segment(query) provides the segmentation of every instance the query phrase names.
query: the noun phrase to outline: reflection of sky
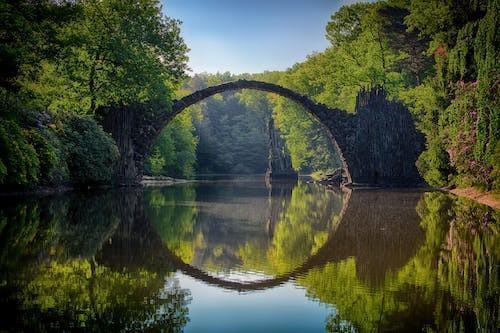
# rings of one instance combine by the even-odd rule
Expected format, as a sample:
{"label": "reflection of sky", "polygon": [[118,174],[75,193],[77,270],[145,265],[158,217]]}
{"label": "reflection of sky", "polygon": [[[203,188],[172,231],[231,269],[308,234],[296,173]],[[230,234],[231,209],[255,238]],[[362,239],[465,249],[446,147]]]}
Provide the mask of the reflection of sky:
{"label": "reflection of sky", "polygon": [[264,0],[162,0],[165,15],[182,20],[182,34],[191,51],[189,64],[194,72],[219,72],[230,71],[235,73],[250,72],[260,72],[264,70],[283,70],[305,59],[307,55],[315,51],[322,51],[329,45],[325,37],[325,27],[331,14],[343,4],[357,2],[353,0]]}
{"label": "reflection of sky", "polygon": [[262,272],[252,271],[244,271],[237,267],[237,269],[230,270],[229,272],[217,272],[217,274],[211,273],[211,275],[226,281],[231,281],[247,283],[248,282],[256,282],[274,278],[273,276],[266,274]]}
{"label": "reflection of sky", "polygon": [[214,286],[207,285],[181,273],[175,275],[179,280],[181,288],[190,290],[192,301],[188,306],[190,320],[185,329],[185,333],[202,332],[206,333],[235,332],[243,333],[248,332],[325,332],[326,319],[333,310],[317,302],[312,301],[306,297],[304,289],[300,288],[289,282],[281,286],[263,291],[244,293],[224,290]]}

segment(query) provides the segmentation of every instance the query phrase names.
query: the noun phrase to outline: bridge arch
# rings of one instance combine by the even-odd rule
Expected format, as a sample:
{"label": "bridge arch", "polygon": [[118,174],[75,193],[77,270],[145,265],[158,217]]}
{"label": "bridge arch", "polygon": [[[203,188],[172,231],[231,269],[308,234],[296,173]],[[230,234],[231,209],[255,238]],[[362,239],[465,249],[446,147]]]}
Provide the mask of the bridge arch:
{"label": "bridge arch", "polygon": [[[322,125],[336,151],[339,155],[342,165],[349,183],[353,182],[350,175],[348,162],[344,157],[343,150],[336,139],[336,135],[343,135],[340,133],[332,133],[332,130],[322,122],[322,116],[331,110],[327,106],[315,102],[308,97],[298,93],[290,89],[271,83],[253,80],[237,80],[212,86],[199,90],[180,99],[174,101],[170,114],[165,114],[161,121],[160,128],[164,128],[169,122],[187,108],[209,97],[219,93],[247,89],[273,93],[291,100],[303,107],[310,115]],[[338,115],[341,121],[347,114],[339,110],[335,110],[343,113]]]}

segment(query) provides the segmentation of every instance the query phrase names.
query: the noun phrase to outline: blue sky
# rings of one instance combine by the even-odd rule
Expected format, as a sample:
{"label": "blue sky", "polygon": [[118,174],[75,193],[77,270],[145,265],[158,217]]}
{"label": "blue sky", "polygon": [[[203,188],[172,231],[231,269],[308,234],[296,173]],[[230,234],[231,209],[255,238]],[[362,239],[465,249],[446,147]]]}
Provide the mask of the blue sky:
{"label": "blue sky", "polygon": [[344,4],[355,2],[351,0],[163,0],[163,9],[166,15],[182,21],[182,34],[191,51],[189,65],[194,73],[207,71],[211,73],[229,71],[236,73],[254,73],[266,70],[284,70],[305,59],[307,55],[315,51],[322,51],[329,45],[325,37],[325,27],[331,14]]}

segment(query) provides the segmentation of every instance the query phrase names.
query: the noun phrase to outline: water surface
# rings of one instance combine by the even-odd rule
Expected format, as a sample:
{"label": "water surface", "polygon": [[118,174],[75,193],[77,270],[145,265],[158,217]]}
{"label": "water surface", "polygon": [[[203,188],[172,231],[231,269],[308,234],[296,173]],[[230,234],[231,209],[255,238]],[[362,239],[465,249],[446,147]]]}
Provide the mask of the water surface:
{"label": "water surface", "polygon": [[58,331],[63,330],[104,331],[229,332],[428,332],[495,331],[499,326],[499,265],[500,259],[499,212],[467,200],[435,192],[409,191],[329,191],[322,187],[307,183],[266,185],[261,181],[247,179],[190,184],[167,187],[76,193],[40,198],[1,198],[0,211],[0,331]]}

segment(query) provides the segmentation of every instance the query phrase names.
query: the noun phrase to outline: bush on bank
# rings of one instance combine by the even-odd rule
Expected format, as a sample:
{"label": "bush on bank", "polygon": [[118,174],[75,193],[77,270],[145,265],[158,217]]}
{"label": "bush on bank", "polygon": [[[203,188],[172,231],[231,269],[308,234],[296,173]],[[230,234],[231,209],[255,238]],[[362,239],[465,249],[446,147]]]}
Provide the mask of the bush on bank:
{"label": "bush on bank", "polygon": [[71,180],[78,185],[106,183],[111,183],[115,165],[119,157],[119,151],[113,139],[90,117],[78,116],[72,116],[66,122],[61,132],[61,138],[67,157],[67,161]]}
{"label": "bush on bank", "polygon": [[0,185],[7,188],[25,188],[39,185],[50,186],[55,186],[67,183],[78,185],[87,185],[111,183],[114,167],[119,157],[118,149],[112,138],[90,117],[72,115],[62,121],[39,128],[30,127],[22,128],[16,121],[3,119],[0,123]]}

